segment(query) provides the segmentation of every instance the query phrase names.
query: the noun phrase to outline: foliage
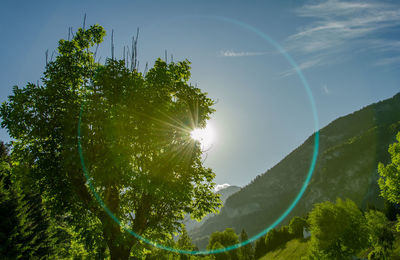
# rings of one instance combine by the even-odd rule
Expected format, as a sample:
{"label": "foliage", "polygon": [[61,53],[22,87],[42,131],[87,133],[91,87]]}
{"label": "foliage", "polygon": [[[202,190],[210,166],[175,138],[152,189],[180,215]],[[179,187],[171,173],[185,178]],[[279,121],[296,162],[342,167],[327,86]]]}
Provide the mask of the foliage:
{"label": "foliage", "polygon": [[[56,59],[47,65],[40,86],[29,83],[24,88],[14,87],[13,94],[1,108],[2,125],[15,140],[13,147],[13,156],[17,164],[20,178],[30,180],[30,185],[42,194],[47,207],[51,210],[52,216],[68,216],[68,222],[78,230],[93,227],[85,236],[87,241],[94,238],[94,243],[98,249],[106,242],[112,258],[128,259],[132,247],[136,246],[139,251],[141,247],[137,239],[127,233],[115,222],[108,215],[98,203],[88,184],[95,190],[111,212],[127,227],[146,238],[160,241],[170,238],[170,234],[178,229],[185,213],[191,214],[193,218],[198,219],[215,210],[220,204],[213,191],[215,173],[202,165],[200,144],[190,139],[190,131],[197,127],[204,127],[212,112],[213,101],[197,88],[189,85],[190,63],[186,61],[168,64],[159,58],[145,76],[135,69],[131,70],[124,60],[108,59],[104,65],[94,62],[93,46],[102,43],[105,32],[101,26],[95,25],[87,29],[79,29],[71,40],[60,40]],[[81,106],[83,110],[81,121],[81,135],[79,140],[89,176],[85,177],[79,158],[77,132]],[[104,239],[100,240],[99,231]]]}
{"label": "foliage", "polygon": [[387,217],[389,221],[396,221],[397,217],[397,215],[400,215],[400,204],[395,204],[397,203],[390,202],[387,200],[385,200],[384,203],[384,209],[383,211],[386,216]]}
{"label": "foliage", "polygon": [[310,212],[309,217],[310,230],[312,235],[311,237],[310,252],[316,259],[346,259],[356,254],[368,245],[368,227],[365,218],[354,202],[350,200],[345,200],[337,199],[336,204],[332,203],[328,201],[321,203],[315,205],[314,209]]}
{"label": "foliage", "polygon": [[[225,248],[232,245],[240,243],[239,242],[239,238],[232,228],[228,228],[222,232],[217,231],[211,234],[207,248],[208,250],[218,248]],[[239,258],[239,250],[231,250],[226,253],[230,256],[227,259],[235,260]],[[226,254],[222,253],[215,256],[219,255],[220,258]],[[220,259],[224,259],[226,258],[222,258]]]}
{"label": "foliage", "polygon": [[17,209],[18,205],[17,200],[18,202],[17,196],[15,191],[12,187],[10,176],[10,170],[11,168],[9,162],[7,162],[8,157],[6,147],[2,141],[0,144],[0,154],[1,158],[0,169],[0,233],[0,256],[3,258],[17,258],[18,252],[16,246],[17,241],[14,234],[15,232],[14,227],[18,225],[18,214]]}
{"label": "foliage", "polygon": [[[195,246],[192,243],[192,241],[187,232],[185,227],[183,227],[182,230],[181,234],[177,242],[177,248],[183,250],[191,251],[196,250]],[[179,257],[180,260],[189,260],[190,258],[190,256],[186,254],[180,254]]]}
{"label": "foliage", "polygon": [[[225,251],[213,255],[213,258],[216,260],[230,260],[231,258],[230,253]],[[210,249],[214,250],[219,249],[223,249],[224,247],[221,243],[220,241],[216,241],[212,246]]]}
{"label": "foliage", "polygon": [[385,166],[383,163],[379,163],[378,170],[380,177],[378,181],[381,191],[381,195],[390,202],[395,204],[400,205],[400,132],[396,136],[397,141],[389,146],[388,152],[391,156],[391,162]]}
{"label": "foliage", "polygon": [[367,221],[369,232],[369,238],[370,242],[374,249],[372,251],[369,256],[369,259],[389,259],[390,252],[393,247],[393,244],[395,239],[390,223],[386,217],[382,212],[376,211],[370,211],[366,212],[365,216]]}
{"label": "foliage", "polygon": [[265,243],[266,237],[267,236],[264,236],[256,240],[255,247],[255,251],[254,255],[255,259],[257,259],[261,257],[267,253],[267,248]]}
{"label": "foliage", "polygon": [[306,219],[296,216],[292,218],[289,224],[289,230],[290,234],[291,234],[298,238],[303,238],[303,232],[304,228],[308,226]]}
{"label": "foliage", "polygon": [[0,258],[21,259],[29,259],[33,258],[38,259],[43,259],[55,255],[53,249],[55,243],[49,228],[50,222],[46,211],[43,207],[42,201],[39,194],[21,188],[20,183],[16,182],[12,177],[12,172],[13,168],[11,164],[11,160],[8,155],[5,145],[1,142],[0,157],[0,214],[1,218],[0,225]]}
{"label": "foliage", "polygon": [[289,232],[289,227],[287,226],[282,226],[279,230],[274,229],[270,230],[267,234],[265,240],[266,252],[268,252],[276,249],[281,246],[284,246],[286,242],[287,242],[294,238],[295,236]]}
{"label": "foliage", "polygon": [[[207,259],[211,258],[207,256],[199,256],[188,254],[180,254],[176,252],[172,252],[161,249],[156,248],[152,246],[147,245],[149,250],[146,252],[144,257],[138,257],[139,259],[154,260],[162,259],[169,260],[177,260],[175,259],[186,260]],[[186,230],[183,226],[183,228],[180,235],[177,241],[171,239],[167,241],[164,241],[164,245],[169,246],[167,247],[174,248],[183,250],[194,251],[199,251],[192,243],[191,239],[188,235]]]}
{"label": "foliage", "polygon": [[[241,247],[240,248],[240,259],[243,260],[249,260],[254,259],[254,249],[252,244],[250,243]],[[244,242],[248,240],[248,236],[245,230],[243,228],[242,231],[240,235],[240,242]]]}

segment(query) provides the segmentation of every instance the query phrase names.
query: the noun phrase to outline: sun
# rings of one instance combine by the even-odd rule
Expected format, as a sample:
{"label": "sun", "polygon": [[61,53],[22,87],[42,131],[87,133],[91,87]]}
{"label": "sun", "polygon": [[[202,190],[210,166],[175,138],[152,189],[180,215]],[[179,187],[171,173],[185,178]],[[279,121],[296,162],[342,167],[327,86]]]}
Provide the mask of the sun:
{"label": "sun", "polygon": [[198,141],[202,145],[202,149],[208,150],[207,149],[211,148],[211,147],[215,140],[215,133],[213,127],[209,124],[207,124],[205,128],[197,128],[193,130],[190,134],[192,139]]}

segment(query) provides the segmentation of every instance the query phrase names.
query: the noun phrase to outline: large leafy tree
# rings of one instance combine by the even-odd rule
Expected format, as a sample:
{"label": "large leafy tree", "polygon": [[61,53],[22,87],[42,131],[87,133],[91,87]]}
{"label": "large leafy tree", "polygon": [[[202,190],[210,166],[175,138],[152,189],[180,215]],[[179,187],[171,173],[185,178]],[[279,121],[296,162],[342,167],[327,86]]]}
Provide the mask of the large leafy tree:
{"label": "large leafy tree", "polygon": [[[378,171],[380,175],[378,182],[381,190],[381,194],[389,203],[393,203],[395,207],[400,205],[400,132],[396,136],[397,141],[390,145],[388,150],[391,156],[391,162],[386,165],[379,163],[378,167]],[[400,231],[400,220],[397,227]]]}
{"label": "large leafy tree", "polygon": [[[229,246],[234,245],[239,243],[239,238],[238,236],[232,228],[228,228],[221,232],[217,231],[211,234],[207,248],[209,250],[217,249],[221,248],[225,248]],[[224,252],[217,254],[216,253],[216,258],[222,259],[226,259],[235,260],[239,259],[239,250],[232,250]]]}
{"label": "large leafy tree", "polygon": [[368,246],[368,228],[365,218],[362,213],[354,202],[350,200],[345,200],[337,199],[336,204],[329,201],[317,204],[310,213],[308,220],[310,225],[311,237],[310,251],[312,256],[316,259],[349,259],[363,249]]}
{"label": "large leafy tree", "polygon": [[[180,222],[187,212],[197,219],[215,210],[220,204],[218,196],[212,192],[214,173],[202,165],[200,144],[190,139],[190,131],[197,127],[204,127],[212,112],[213,101],[202,92],[188,83],[190,76],[190,63],[186,61],[168,64],[159,58],[145,76],[136,69],[136,57],[132,56],[131,61],[108,59],[105,64],[95,63],[93,48],[102,42],[105,32],[101,26],[95,25],[87,29],[80,28],[71,40],[60,40],[57,57],[46,65],[41,85],[27,84],[24,88],[14,87],[13,94],[1,108],[2,125],[15,140],[13,144],[13,157],[18,162],[19,174],[29,176],[30,184],[42,193],[47,206],[54,215],[67,217],[72,224],[78,227],[97,226],[96,232],[101,231],[106,242],[112,259],[127,259],[133,247],[140,247],[139,240],[129,234],[104,210],[96,197],[95,192],[112,214],[119,219],[122,225],[145,237],[159,242],[170,237],[172,232],[180,228]],[[83,157],[87,172],[82,169],[79,151]],[[80,136],[78,141],[77,131],[80,121]]]}

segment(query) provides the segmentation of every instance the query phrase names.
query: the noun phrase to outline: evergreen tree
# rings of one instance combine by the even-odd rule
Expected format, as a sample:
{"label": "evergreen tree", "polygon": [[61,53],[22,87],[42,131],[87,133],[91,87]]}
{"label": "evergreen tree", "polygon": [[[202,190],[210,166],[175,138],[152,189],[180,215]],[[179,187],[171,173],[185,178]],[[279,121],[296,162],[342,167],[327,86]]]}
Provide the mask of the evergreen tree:
{"label": "evergreen tree", "polygon": [[1,217],[0,224],[0,256],[5,258],[42,259],[48,258],[53,255],[53,242],[49,230],[50,222],[42,203],[40,195],[27,190],[23,189],[18,181],[12,179],[12,175],[11,160],[7,153],[7,149],[3,142],[0,146],[0,213]]}
{"label": "evergreen tree", "polygon": [[49,232],[50,223],[49,218],[44,209],[40,195],[31,193],[25,193],[20,193],[18,197],[18,205],[17,209],[18,223],[16,227],[18,231],[18,243],[16,246],[18,250],[19,254],[22,258],[30,259],[34,258],[37,259],[48,258],[52,253],[52,239]]}
{"label": "evergreen tree", "polygon": [[0,258],[10,259],[17,258],[18,252],[16,246],[15,246],[17,242],[15,234],[15,227],[18,226],[18,218],[17,213],[18,201],[15,192],[12,188],[10,176],[10,165],[8,161],[7,148],[2,141],[0,144]]}
{"label": "evergreen tree", "polygon": [[[254,252],[253,245],[250,243],[246,245],[241,247],[240,250],[240,255],[242,260],[249,260],[254,259]],[[240,242],[244,242],[248,240],[248,236],[245,230],[243,228],[242,231],[240,235]]]}
{"label": "evergreen tree", "polygon": [[255,248],[255,254],[254,252],[255,259],[258,259],[263,256],[267,253],[267,248],[265,243],[266,237],[267,236],[264,236],[260,238],[256,241]]}
{"label": "evergreen tree", "polygon": [[[183,227],[181,233],[181,234],[177,242],[177,245],[180,250],[186,250],[190,251],[195,249],[194,245],[192,243],[192,241],[187,232],[185,227]],[[180,254],[179,257],[179,259],[184,260],[188,260],[190,259],[190,255],[184,254]]]}

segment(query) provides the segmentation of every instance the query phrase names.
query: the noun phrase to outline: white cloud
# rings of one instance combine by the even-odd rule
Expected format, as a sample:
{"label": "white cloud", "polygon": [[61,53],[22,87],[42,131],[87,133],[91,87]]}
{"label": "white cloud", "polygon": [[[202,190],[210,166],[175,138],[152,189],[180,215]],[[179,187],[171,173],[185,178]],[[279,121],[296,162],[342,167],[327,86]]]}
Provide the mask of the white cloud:
{"label": "white cloud", "polygon": [[[312,22],[308,25],[298,30],[298,32],[288,37],[286,47],[290,51],[296,54],[311,56],[315,55],[326,60],[324,63],[332,62],[332,57],[336,57],[346,51],[374,50],[379,51],[389,50],[399,52],[399,42],[383,38],[381,33],[400,25],[400,7],[393,5],[376,1],[370,1],[366,2],[360,1],[352,1],[326,0],[315,3],[307,4],[296,10],[294,13],[301,17],[313,18]],[[322,64],[314,62],[314,66]]]}
{"label": "white cloud", "polygon": [[223,57],[236,57],[253,56],[259,56],[269,54],[266,52],[236,52],[232,50],[221,50],[218,56]]}
{"label": "white cloud", "polygon": [[231,186],[230,184],[226,183],[224,184],[217,184],[214,189],[215,191],[216,192],[217,192],[230,186]]}

